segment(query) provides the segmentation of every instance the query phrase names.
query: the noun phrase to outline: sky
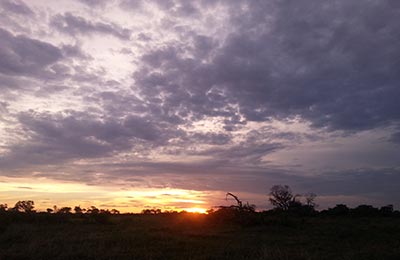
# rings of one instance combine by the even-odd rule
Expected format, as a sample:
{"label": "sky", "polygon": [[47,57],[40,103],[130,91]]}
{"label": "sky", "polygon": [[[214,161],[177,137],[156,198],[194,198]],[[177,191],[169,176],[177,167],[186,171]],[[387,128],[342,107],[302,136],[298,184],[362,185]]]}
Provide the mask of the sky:
{"label": "sky", "polygon": [[400,206],[400,0],[264,0],[201,0],[195,1],[173,0],[75,0],[61,1],[39,0],[0,0],[0,202],[12,206],[17,200],[33,199],[38,210],[56,206],[93,205],[102,208],[115,208],[125,212],[138,212],[146,208],[198,211],[235,202],[225,200],[225,193],[231,192],[261,210],[269,208],[268,193],[273,185],[289,185],[296,194],[316,193],[320,210],[342,203],[352,206],[363,204]]}

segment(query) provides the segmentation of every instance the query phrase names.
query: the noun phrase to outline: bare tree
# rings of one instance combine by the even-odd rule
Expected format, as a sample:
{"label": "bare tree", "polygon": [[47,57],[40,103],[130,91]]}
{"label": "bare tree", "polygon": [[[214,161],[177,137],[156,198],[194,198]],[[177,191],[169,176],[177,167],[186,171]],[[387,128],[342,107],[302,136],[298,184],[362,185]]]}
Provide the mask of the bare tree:
{"label": "bare tree", "polygon": [[236,206],[240,209],[243,207],[242,202],[242,201],[238,199],[238,197],[233,194],[229,192],[226,194],[226,201],[228,197],[229,196],[233,197],[236,201],[238,205]]}
{"label": "bare tree", "polygon": [[285,185],[284,186],[280,185],[275,185],[271,188],[271,192],[269,193],[270,197],[269,200],[273,206],[278,209],[284,210],[288,210],[291,205],[293,201],[295,201],[296,196],[293,195],[291,190],[289,186]]}
{"label": "bare tree", "polygon": [[316,194],[311,192],[312,193],[308,193],[304,195],[304,196],[306,200],[306,205],[311,208],[313,208],[317,207],[317,203],[316,205],[315,200],[317,196]]}
{"label": "bare tree", "polygon": [[240,211],[254,212],[255,210],[255,205],[251,204],[251,205],[247,202],[243,205],[242,201],[235,195],[229,192],[226,195],[226,201],[228,197],[229,196],[233,197],[236,201],[237,202],[237,206],[233,206],[236,208]]}

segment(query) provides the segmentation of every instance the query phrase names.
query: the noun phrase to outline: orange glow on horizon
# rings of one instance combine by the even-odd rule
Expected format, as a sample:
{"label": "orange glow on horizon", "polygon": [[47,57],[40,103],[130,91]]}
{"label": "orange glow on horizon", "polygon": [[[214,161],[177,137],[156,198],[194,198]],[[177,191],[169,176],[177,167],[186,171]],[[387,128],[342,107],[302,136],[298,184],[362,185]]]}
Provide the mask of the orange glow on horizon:
{"label": "orange glow on horizon", "polygon": [[191,208],[188,208],[182,209],[190,213],[194,213],[207,214],[207,209],[203,208],[195,207]]}
{"label": "orange glow on horizon", "polygon": [[185,211],[193,213],[206,213],[207,209],[213,207],[212,197],[223,197],[220,192],[191,190],[172,188],[152,188],[146,187],[128,188],[118,185],[88,185],[81,183],[65,182],[42,178],[26,179],[28,178],[16,178],[0,177],[0,203],[6,203],[11,208],[18,200],[34,200],[36,211],[46,211],[46,208],[52,208],[56,204],[58,208],[79,206],[82,208],[87,208],[94,206],[100,209],[116,209],[123,213],[138,213],[145,209],[160,209],[163,211]]}

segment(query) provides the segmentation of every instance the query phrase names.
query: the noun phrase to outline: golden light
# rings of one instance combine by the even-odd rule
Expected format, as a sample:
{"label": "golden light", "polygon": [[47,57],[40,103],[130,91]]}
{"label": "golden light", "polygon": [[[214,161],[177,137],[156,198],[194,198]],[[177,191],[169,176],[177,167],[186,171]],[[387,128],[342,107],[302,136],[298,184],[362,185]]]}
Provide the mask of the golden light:
{"label": "golden light", "polygon": [[185,208],[184,210],[191,213],[194,213],[207,214],[207,209],[203,208],[193,207],[195,208]]}
{"label": "golden light", "polygon": [[[5,203],[11,206],[19,200],[33,200],[35,203],[35,209],[39,211],[43,211],[56,205],[60,207],[67,206],[72,207],[79,205],[83,208],[87,208],[93,205],[99,208],[106,209],[110,209],[114,208],[118,210],[122,213],[129,212],[140,212],[144,209],[149,208],[156,208],[165,211],[186,211],[192,213],[200,213],[204,214],[210,206],[209,196],[213,192],[167,188],[148,188],[140,187],[128,189],[116,186],[94,185],[89,185],[70,182],[64,182],[42,178],[14,178],[0,177],[0,203]],[[213,197],[219,197],[214,194]]]}

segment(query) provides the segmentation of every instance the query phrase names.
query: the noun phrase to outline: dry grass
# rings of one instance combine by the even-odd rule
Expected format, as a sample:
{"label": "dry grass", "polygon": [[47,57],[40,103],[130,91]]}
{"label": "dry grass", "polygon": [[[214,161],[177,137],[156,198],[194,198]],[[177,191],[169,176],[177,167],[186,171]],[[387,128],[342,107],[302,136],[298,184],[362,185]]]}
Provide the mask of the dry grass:
{"label": "dry grass", "polygon": [[212,221],[206,216],[186,214],[176,214],[174,215],[147,215],[108,216],[100,221],[72,216],[61,219],[36,218],[32,220],[23,219],[16,221],[0,222],[0,259],[142,259],[272,259],[276,260],[317,259],[386,259],[400,259],[400,218],[353,218],[313,217],[302,219],[297,218],[280,221],[271,217],[265,220],[263,225],[244,227]]}

